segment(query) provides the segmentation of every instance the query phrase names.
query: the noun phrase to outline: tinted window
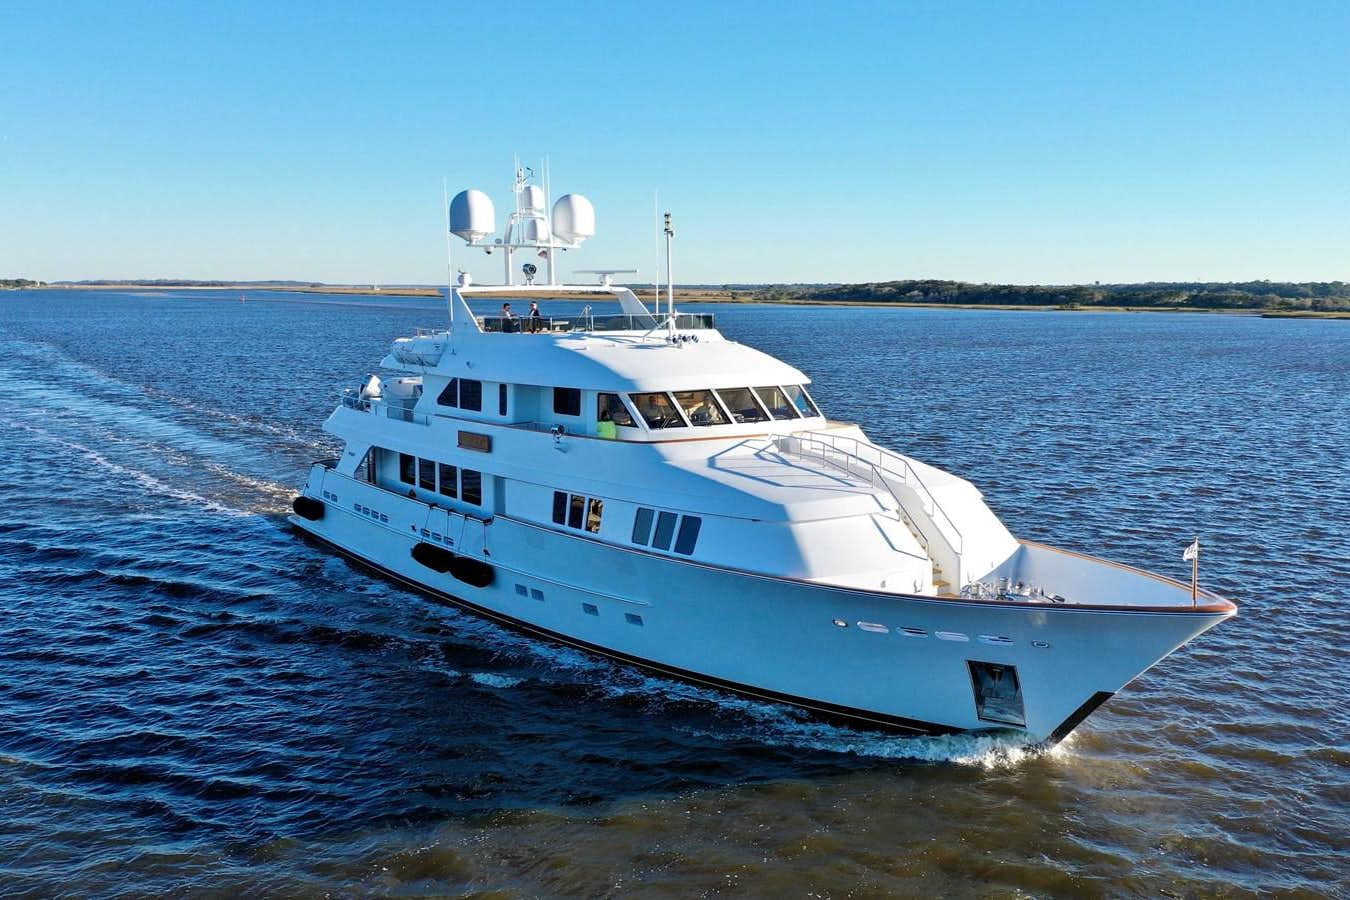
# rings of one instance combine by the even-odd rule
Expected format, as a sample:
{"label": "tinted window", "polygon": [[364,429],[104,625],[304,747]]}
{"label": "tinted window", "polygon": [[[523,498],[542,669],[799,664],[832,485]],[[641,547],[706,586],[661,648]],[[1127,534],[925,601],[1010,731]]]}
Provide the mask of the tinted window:
{"label": "tinted window", "polygon": [[597,533],[600,531],[603,503],[601,499],[590,499],[587,510],[587,514],[585,524],[585,530],[592,533]]}
{"label": "tinted window", "polygon": [[667,394],[663,393],[644,393],[630,395],[639,413],[650,428],[659,429],[684,426],[685,422]]}
{"label": "tinted window", "polygon": [[461,409],[476,411],[482,411],[482,384],[480,380],[462,379],[460,383],[459,394],[459,405]]}
{"label": "tinted window", "polygon": [[784,391],[788,397],[803,417],[812,417],[821,415],[818,409],[802,386],[790,385],[784,387]]}
{"label": "tinted window", "polygon": [[615,425],[635,427],[635,422],[617,394],[611,393],[599,393],[597,397],[597,421],[612,421]]}
{"label": "tinted window", "polygon": [[460,472],[461,482],[461,498],[464,502],[476,505],[482,505],[482,476],[480,472],[463,468]]}
{"label": "tinted window", "polygon": [[568,522],[569,527],[580,529],[583,523],[586,497],[579,495],[571,495],[570,500]]}
{"label": "tinted window", "polygon": [[439,490],[441,494],[453,498],[457,496],[457,487],[456,483],[457,475],[457,470],[455,466],[439,464]]}
{"label": "tinted window", "polygon": [[691,424],[695,426],[707,426],[728,424],[728,419],[718,405],[711,390],[674,392],[674,397],[684,411]]}
{"label": "tinted window", "polygon": [[692,553],[696,544],[701,526],[701,517],[685,515],[681,520],[674,548],[675,552],[687,555]]}
{"label": "tinted window", "polygon": [[647,508],[639,508],[636,513],[632,535],[632,541],[637,544],[646,545],[649,540],[654,514],[654,510]]}
{"label": "tinted window", "polygon": [[581,389],[554,387],[553,392],[553,407],[555,414],[574,416],[581,416]]}
{"label": "tinted window", "polygon": [[419,487],[429,491],[436,491],[436,465],[433,461],[424,459],[419,459],[418,463],[419,483]]}
{"label": "tinted window", "polygon": [[662,511],[659,515],[652,545],[658,549],[665,550],[669,549],[674,532],[677,518],[676,514]]}
{"label": "tinted window", "polygon": [[553,494],[552,521],[558,524],[566,524],[568,496],[566,492],[556,491]]}
{"label": "tinted window", "polygon": [[751,423],[764,421],[768,419],[767,415],[756,401],[749,388],[734,388],[730,389],[718,389],[716,392],[728,409],[735,423]]}
{"label": "tinted window", "polygon": [[508,388],[506,384],[500,384],[498,392],[499,415],[506,416],[508,412]]}
{"label": "tinted window", "polygon": [[400,471],[400,480],[410,485],[416,483],[416,458],[408,454],[399,453]]}
{"label": "tinted window", "polygon": [[774,419],[793,419],[799,416],[795,406],[787,398],[782,389],[776,386],[754,388],[755,393]]}
{"label": "tinted window", "polygon": [[458,397],[458,378],[450,380],[438,396],[437,403],[442,406],[455,407],[459,406]]}

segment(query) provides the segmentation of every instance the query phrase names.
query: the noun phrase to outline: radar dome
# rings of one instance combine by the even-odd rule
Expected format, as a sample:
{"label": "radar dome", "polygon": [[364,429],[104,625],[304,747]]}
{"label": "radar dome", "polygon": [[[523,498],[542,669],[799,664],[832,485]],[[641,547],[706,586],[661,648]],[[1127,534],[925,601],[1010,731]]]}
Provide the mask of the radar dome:
{"label": "radar dome", "polygon": [[557,238],[568,243],[578,244],[595,234],[595,213],[591,202],[581,194],[568,194],[558,198],[553,207],[552,214],[553,232]]}
{"label": "radar dome", "polygon": [[544,208],[544,192],[538,185],[525,185],[520,192],[521,209],[529,211],[537,210],[542,212]]}
{"label": "radar dome", "polygon": [[471,243],[490,235],[495,231],[495,211],[491,199],[483,192],[471,189],[460,192],[451,200],[449,230],[457,236]]}

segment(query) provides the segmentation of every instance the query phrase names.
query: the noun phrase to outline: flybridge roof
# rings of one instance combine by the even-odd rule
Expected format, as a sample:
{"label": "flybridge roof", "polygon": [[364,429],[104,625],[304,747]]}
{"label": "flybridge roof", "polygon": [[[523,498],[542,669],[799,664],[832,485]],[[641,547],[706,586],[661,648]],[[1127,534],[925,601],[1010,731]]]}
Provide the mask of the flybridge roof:
{"label": "flybridge roof", "polygon": [[[627,288],[600,286],[569,287],[537,286],[527,291],[542,297],[583,293],[612,295],[635,327],[631,330],[529,331],[528,319],[518,318],[520,331],[484,331],[461,293],[486,294],[508,289],[485,287],[452,290],[453,327],[451,333],[421,337],[387,357],[382,364],[387,368],[505,383],[571,387],[594,390],[635,392],[794,384],[807,384],[810,380],[800,371],[760,351],[728,340],[713,328],[679,329],[668,326],[667,316],[653,316]],[[425,357],[416,352],[425,346]]]}

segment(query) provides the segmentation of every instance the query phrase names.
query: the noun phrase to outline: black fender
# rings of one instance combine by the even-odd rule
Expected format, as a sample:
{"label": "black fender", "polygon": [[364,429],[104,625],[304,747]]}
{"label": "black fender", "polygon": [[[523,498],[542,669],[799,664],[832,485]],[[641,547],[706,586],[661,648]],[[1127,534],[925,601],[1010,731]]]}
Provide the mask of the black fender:
{"label": "black fender", "polygon": [[317,521],[323,518],[326,510],[324,503],[317,499],[303,495],[295,497],[292,504],[294,512],[301,517],[311,521]]}
{"label": "black fender", "polygon": [[419,542],[414,545],[411,551],[412,558],[420,564],[437,572],[444,573],[451,570],[458,558],[451,552],[441,547],[425,542]]}

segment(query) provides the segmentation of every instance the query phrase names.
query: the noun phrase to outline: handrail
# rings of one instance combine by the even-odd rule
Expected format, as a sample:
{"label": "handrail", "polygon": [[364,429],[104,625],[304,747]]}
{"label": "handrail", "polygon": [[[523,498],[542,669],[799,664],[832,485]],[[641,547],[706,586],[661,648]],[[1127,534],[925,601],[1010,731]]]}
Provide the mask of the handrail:
{"label": "handrail", "polygon": [[384,400],[359,397],[355,392],[344,392],[340,399],[342,406],[358,411],[374,413],[392,419],[422,425],[430,425],[430,417],[424,414],[415,413],[412,407],[394,404]]}
{"label": "handrail", "polygon": [[[964,539],[959,528],[938,502],[936,497],[909,460],[901,455],[855,438],[818,432],[798,432],[775,437],[775,443],[796,441],[804,450],[808,442],[829,450],[866,467],[872,475],[871,482],[875,487],[877,475],[904,513],[904,505],[886,480],[886,475],[897,478],[914,489],[924,506],[924,511],[932,517],[939,530],[943,530],[942,523],[937,520],[938,515],[945,521],[955,551],[959,556],[963,551]],[[903,468],[899,471],[874,463],[855,450],[851,452],[838,445],[846,440],[858,448],[864,446],[877,453],[879,463],[892,460]],[[821,452],[816,458],[852,473],[851,468],[840,466]],[[916,521],[915,525],[928,550],[928,538]],[[805,452],[799,451],[799,455],[806,456]]]}

